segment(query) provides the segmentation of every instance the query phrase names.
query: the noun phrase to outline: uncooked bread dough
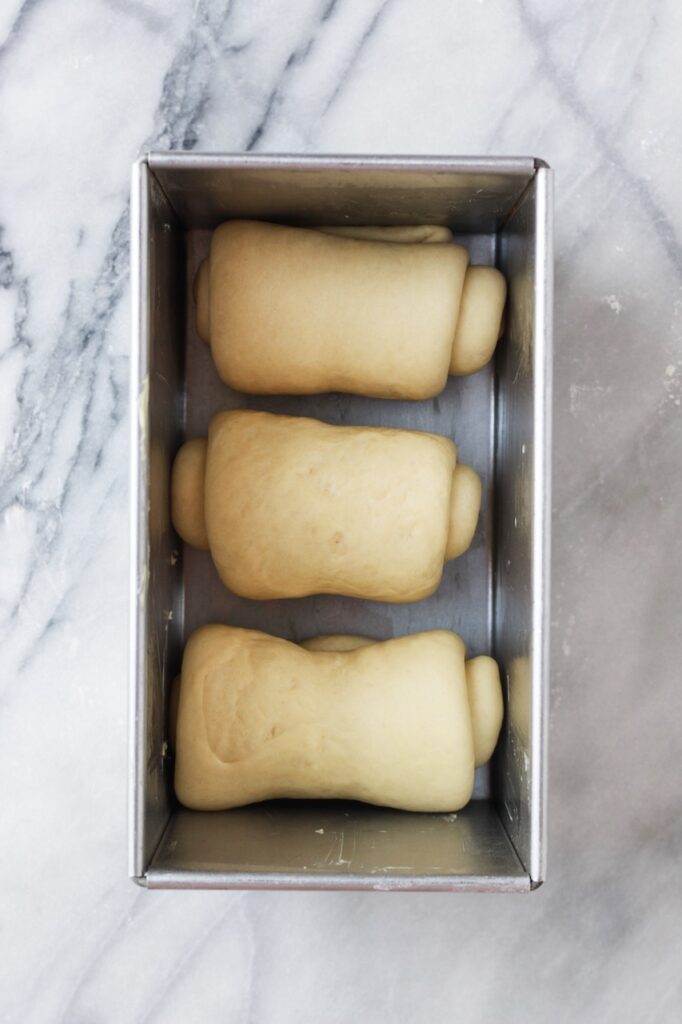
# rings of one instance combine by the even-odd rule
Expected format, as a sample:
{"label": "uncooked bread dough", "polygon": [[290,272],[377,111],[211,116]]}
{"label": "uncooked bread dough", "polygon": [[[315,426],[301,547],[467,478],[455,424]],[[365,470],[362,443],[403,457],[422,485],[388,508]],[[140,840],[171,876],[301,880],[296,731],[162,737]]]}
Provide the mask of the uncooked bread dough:
{"label": "uncooked bread dough", "polygon": [[306,650],[298,645],[256,631],[210,625],[197,631],[189,640],[183,660],[178,712],[175,781],[176,794],[183,805],[198,810],[226,809],[251,802],[282,797],[356,799],[413,811],[452,812],[464,806],[471,797],[474,777],[474,737],[464,661],[465,650],[461,639],[449,631],[435,631],[380,642],[342,653]]}
{"label": "uncooked bread dough", "polygon": [[315,651],[330,651],[345,652],[368,646],[377,642],[377,640],[363,636],[351,634],[323,634],[308,639],[301,642],[301,646],[308,650]]}
{"label": "uncooked bread dough", "polygon": [[209,545],[205,520],[204,501],[207,442],[206,438],[196,438],[185,443],[179,451],[174,461],[171,477],[171,518],[176,530],[189,546],[202,550],[209,550]]}
{"label": "uncooked bread dough", "polygon": [[449,228],[437,225],[366,226],[347,226],[322,226],[315,229],[327,233],[365,240],[411,243],[452,242],[452,233]]}
{"label": "uncooked bread dough", "polygon": [[465,552],[470,546],[478,517],[482,495],[482,483],[477,473],[469,465],[457,464],[454,471],[452,492],[450,496],[448,536],[445,554],[445,561],[452,560]]}
{"label": "uncooked bread dough", "polygon": [[504,278],[493,268],[468,268],[467,250],[451,243],[450,229],[430,225],[418,226],[307,229],[236,219],[219,226],[213,235],[209,257],[200,265],[195,284],[198,334],[210,344],[217,371],[225,383],[242,392],[304,394],[339,391],[380,397],[418,399],[436,396],[445,385],[449,373],[471,373],[489,361],[498,338],[506,289]]}
{"label": "uncooked bread dough", "polygon": [[[498,739],[503,717],[503,699],[498,666],[494,659],[487,656],[479,656],[465,661],[465,667],[469,704],[471,712],[474,744],[475,768],[485,764],[491,757]],[[348,634],[331,634],[318,636],[302,642],[301,646],[312,651],[350,651],[376,643],[377,641],[367,637]]]}
{"label": "uncooked bread dough", "polygon": [[481,266],[468,267],[464,284],[449,371],[451,375],[468,375],[478,370],[491,359],[502,331],[502,322],[506,296],[506,281],[502,274],[494,268]]}
{"label": "uncooked bread dough", "polygon": [[[433,434],[406,430],[328,425],[314,419],[280,416],[245,409],[220,413],[211,420],[206,455],[199,439],[180,449],[172,473],[172,510],[174,527],[188,544],[207,542],[220,577],[232,592],[254,599],[271,599],[329,593],[394,602],[408,602],[428,596],[439,586],[444,561],[467,549],[475,531],[480,503],[480,480],[468,466],[456,466],[456,448],[449,439]],[[205,466],[203,509],[195,490],[201,489],[200,469]]]}

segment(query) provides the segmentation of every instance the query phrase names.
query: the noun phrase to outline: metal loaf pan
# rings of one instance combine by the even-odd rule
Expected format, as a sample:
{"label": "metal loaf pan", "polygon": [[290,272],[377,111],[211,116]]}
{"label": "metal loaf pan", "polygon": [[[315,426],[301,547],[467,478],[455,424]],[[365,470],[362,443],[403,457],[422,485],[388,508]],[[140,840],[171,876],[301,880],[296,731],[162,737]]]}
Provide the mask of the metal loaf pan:
{"label": "metal loaf pan", "polygon": [[[544,881],[546,838],[546,739],[550,469],[552,248],[552,173],[542,161],[527,158],[302,157],[158,153],[139,160],[132,173],[133,340],[131,364],[132,484],[131,610],[130,875],[149,888],[287,888],[528,891]],[[478,771],[473,803],[454,816],[410,814],[347,803],[269,803],[223,813],[201,814],[180,809],[173,795],[172,760],[167,741],[166,708],[170,683],[179,668],[183,644],[192,629],[209,621],[259,628],[295,640],[323,632],[362,632],[380,638],[443,626],[462,634],[471,655],[493,652],[503,671],[507,715],[492,764]],[[314,416],[333,422],[395,425],[444,433],[456,439],[462,459],[478,469],[485,487],[481,521],[472,550],[447,566],[440,589],[430,599],[411,605],[387,605],[328,596],[264,603],[242,600],[223,589],[207,554],[183,549],[169,522],[169,469],[182,439],[205,432],[212,413],[236,405]],[[302,224],[449,224],[475,262],[497,264],[510,282],[506,329],[493,365],[469,378],[452,379],[439,398],[419,403],[383,401],[345,395],[257,398],[235,394],[217,379],[208,350],[195,335],[191,293],[192,276],[216,225],[235,216]]]}

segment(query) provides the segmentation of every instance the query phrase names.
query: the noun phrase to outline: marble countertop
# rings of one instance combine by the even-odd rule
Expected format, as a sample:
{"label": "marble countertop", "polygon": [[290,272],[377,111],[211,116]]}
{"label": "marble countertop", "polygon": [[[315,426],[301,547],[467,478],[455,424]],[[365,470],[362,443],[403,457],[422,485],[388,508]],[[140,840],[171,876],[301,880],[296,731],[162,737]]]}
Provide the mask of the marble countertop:
{"label": "marble countertop", "polygon": [[[0,455],[1,817],[0,1021],[13,1022],[364,1022],[677,1022],[682,1004],[681,568],[682,436],[682,91],[679,87],[682,12],[674,0],[601,4],[530,0],[369,0],[165,0],[5,0],[0,9]],[[389,894],[148,893],[126,878],[126,716],[129,280],[129,165],[147,148],[426,154],[534,154],[556,168],[556,344],[549,882],[530,897]]]}

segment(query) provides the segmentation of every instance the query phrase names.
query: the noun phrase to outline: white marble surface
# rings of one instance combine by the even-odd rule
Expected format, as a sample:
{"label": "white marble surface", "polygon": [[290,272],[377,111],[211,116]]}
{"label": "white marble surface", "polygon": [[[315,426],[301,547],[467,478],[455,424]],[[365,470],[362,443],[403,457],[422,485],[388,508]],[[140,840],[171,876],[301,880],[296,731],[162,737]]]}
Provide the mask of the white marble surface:
{"label": "white marble surface", "polygon": [[[165,0],[4,0],[0,7],[0,431],[1,455],[0,698],[0,1019],[7,1022],[344,1022],[674,1022],[682,1008],[681,756],[682,238],[680,58],[682,7],[674,0],[596,4],[581,0],[368,0]],[[148,146],[216,150],[538,154],[556,167],[557,266],[554,566],[549,883],[531,897],[441,895],[146,893],[126,879],[127,391],[129,332],[128,195],[130,162]]]}

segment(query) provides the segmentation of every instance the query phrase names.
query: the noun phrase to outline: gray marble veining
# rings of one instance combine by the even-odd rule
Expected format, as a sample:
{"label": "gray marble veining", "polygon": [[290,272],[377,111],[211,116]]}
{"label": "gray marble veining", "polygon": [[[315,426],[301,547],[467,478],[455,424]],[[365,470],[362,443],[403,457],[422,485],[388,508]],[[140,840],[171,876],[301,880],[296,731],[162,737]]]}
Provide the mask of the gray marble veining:
{"label": "gray marble veining", "polygon": [[[678,1021],[682,1007],[682,830],[680,657],[682,454],[682,104],[679,80],[682,10],[674,0],[622,0],[617,5],[533,0],[369,0],[166,0],[5,0],[0,9],[0,534],[4,556],[0,585],[0,755],[3,897],[0,918],[0,1019],[8,1022],[295,1021]],[[350,894],[145,893],[125,877],[127,562],[128,183],[131,160],[150,147],[269,151],[540,154],[556,169],[557,220],[553,608],[549,883],[529,897]]]}

